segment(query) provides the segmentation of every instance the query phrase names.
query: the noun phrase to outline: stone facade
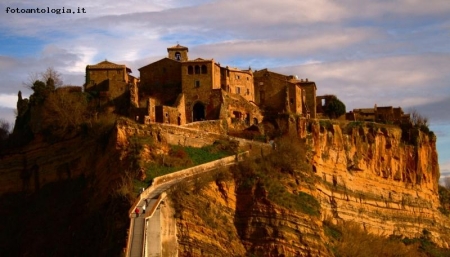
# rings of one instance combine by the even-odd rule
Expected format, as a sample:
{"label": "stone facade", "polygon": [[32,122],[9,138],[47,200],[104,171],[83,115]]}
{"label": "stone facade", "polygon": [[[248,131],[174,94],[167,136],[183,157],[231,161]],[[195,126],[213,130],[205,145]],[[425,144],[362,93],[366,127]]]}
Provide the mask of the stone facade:
{"label": "stone facade", "polygon": [[129,74],[132,71],[124,65],[119,65],[105,60],[95,65],[87,65],[86,70],[86,82],[84,85],[84,90],[87,92],[94,92],[109,98],[110,99],[114,99],[120,96],[129,91],[129,85],[137,85],[140,80]]}
{"label": "stone facade", "polygon": [[154,97],[156,105],[171,105],[176,99],[181,92],[181,83],[182,79],[181,70],[181,63],[172,59],[164,58],[139,69],[141,82],[138,89],[140,102],[139,105],[143,107],[146,103],[148,97]]}
{"label": "stone facade", "polygon": [[115,64],[106,60],[95,65],[86,65],[86,81],[84,85],[84,91],[89,92],[96,102],[95,105],[98,106],[99,111],[113,112],[122,115],[129,115],[130,107],[137,107],[137,87],[139,83],[139,79],[131,75],[131,70],[124,65]]}
{"label": "stone facade", "polygon": [[224,119],[232,127],[243,128],[260,123],[264,120],[263,112],[270,113],[287,113],[296,114],[309,118],[315,118],[315,95],[316,87],[314,82],[299,80],[294,76],[288,76],[272,72],[266,69],[253,72],[251,68],[243,70],[227,66],[223,67],[213,59],[205,59],[199,58],[190,60],[188,56],[188,48],[180,45],[167,48],[168,57],[162,59],[139,68],[140,80],[130,75],[131,70],[124,65],[120,65],[105,61],[95,65],[88,65],[86,69],[86,78],[85,91],[99,92],[101,96],[111,99],[128,94],[129,107],[128,115],[133,119],[141,123],[157,122],[180,125],[198,121]]}
{"label": "stone facade", "polygon": [[[241,70],[229,67],[222,67],[212,59],[205,59],[199,58],[191,60],[188,57],[188,47],[177,45],[168,48],[168,57],[145,66],[139,69],[141,76],[141,82],[138,89],[139,95],[138,105],[135,110],[144,110],[144,106],[148,105],[148,98],[153,99],[147,109],[149,112],[145,114],[146,118],[141,117],[142,111],[134,111],[132,115],[139,115],[135,120],[153,122],[159,122],[182,125],[188,123],[205,120],[225,119],[228,123],[241,123],[247,126],[261,122],[263,117],[259,108],[255,103],[255,95],[253,75],[252,70]],[[182,98],[183,102],[175,101]]]}
{"label": "stone facade", "polygon": [[254,71],[254,77],[255,99],[256,104],[266,111],[270,112],[285,113],[291,113],[300,115],[305,117],[312,118],[316,118],[316,86],[314,82],[302,79],[300,80],[295,76],[287,76],[264,69],[259,71]]}
{"label": "stone facade", "polygon": [[383,123],[402,124],[410,122],[410,115],[404,113],[401,107],[395,108],[391,106],[379,107],[375,104],[374,108],[365,108],[355,109],[346,114],[346,119],[356,121],[363,121]]}

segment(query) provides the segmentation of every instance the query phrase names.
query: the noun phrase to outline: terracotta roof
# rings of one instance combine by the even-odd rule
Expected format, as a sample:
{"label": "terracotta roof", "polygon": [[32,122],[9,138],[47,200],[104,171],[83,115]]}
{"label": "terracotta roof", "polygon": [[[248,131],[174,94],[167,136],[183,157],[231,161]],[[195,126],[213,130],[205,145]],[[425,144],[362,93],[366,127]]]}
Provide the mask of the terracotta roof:
{"label": "terracotta roof", "polygon": [[215,60],[213,59],[206,59],[198,58],[194,60],[189,60],[182,62],[185,63],[200,62],[211,62]]}
{"label": "terracotta roof", "polygon": [[167,50],[187,50],[188,52],[188,48],[184,46],[182,46],[178,44],[177,45],[170,47],[167,48]]}
{"label": "terracotta roof", "polygon": [[373,108],[360,108],[358,109],[354,109],[353,111],[354,113],[358,113],[358,112],[360,113],[373,114],[375,113],[375,109]]}
{"label": "terracotta roof", "polygon": [[105,60],[105,61],[99,63],[94,65],[87,65],[87,68],[92,69],[123,69],[127,67],[125,65],[121,65],[110,62]]}

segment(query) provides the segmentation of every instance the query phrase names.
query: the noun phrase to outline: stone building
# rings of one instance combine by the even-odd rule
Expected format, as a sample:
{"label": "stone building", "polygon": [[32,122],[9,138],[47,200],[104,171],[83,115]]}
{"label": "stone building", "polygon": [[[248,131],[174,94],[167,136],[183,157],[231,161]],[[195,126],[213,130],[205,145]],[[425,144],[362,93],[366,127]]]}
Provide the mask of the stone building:
{"label": "stone building", "polygon": [[[140,79],[130,76],[131,70],[124,65],[120,65],[105,61],[86,67],[86,82],[84,86],[86,92],[90,92],[109,103],[117,109],[126,109],[127,115],[139,122],[143,123],[156,122],[181,125],[198,121],[219,119],[226,120],[229,126],[242,129],[261,122],[264,118],[263,113],[284,113],[295,114],[310,118],[316,118],[316,86],[314,82],[306,80],[300,80],[295,76],[288,76],[269,71],[266,69],[254,72],[251,68],[243,70],[227,66],[223,67],[213,59],[205,59],[201,58],[189,59],[187,47],[178,45],[167,48],[168,56],[138,69],[140,73]],[[127,98],[128,107],[116,104],[117,99]]]}
{"label": "stone building", "polygon": [[297,78],[296,76],[289,76],[273,72],[266,69],[255,71],[254,74],[255,103],[267,112],[298,114],[305,117],[312,118],[316,118],[316,86],[314,82]]}
{"label": "stone building", "polygon": [[230,124],[241,122],[248,125],[262,121],[263,116],[254,102],[253,74],[251,70],[243,70],[227,67],[222,67],[212,59],[205,59],[199,58],[190,60],[188,56],[188,48],[180,45],[167,48],[168,57],[145,66],[139,69],[141,75],[140,84],[136,89],[139,100],[132,113],[137,120],[148,122],[161,122],[175,124],[182,124],[205,120],[226,119]]}
{"label": "stone building", "polygon": [[140,80],[130,74],[132,71],[124,65],[115,64],[106,60],[94,65],[86,65],[86,80],[84,86],[84,91],[90,93],[99,100],[99,105],[111,107],[121,113],[126,114],[127,110],[121,110],[129,105],[129,93],[130,87],[137,87]]}
{"label": "stone building", "polygon": [[405,114],[401,107],[395,108],[391,106],[378,107],[376,104],[373,108],[364,108],[356,109],[346,114],[346,119],[356,121],[363,121],[383,123],[389,123],[397,125],[403,123],[408,123],[410,120],[410,114]]}
{"label": "stone building", "polygon": [[86,65],[86,81],[84,85],[84,90],[87,92],[94,92],[101,93],[109,98],[113,99],[122,95],[127,92],[130,84],[138,85],[137,84],[139,80],[130,74],[132,71],[124,65],[115,64],[106,60],[95,65]]}

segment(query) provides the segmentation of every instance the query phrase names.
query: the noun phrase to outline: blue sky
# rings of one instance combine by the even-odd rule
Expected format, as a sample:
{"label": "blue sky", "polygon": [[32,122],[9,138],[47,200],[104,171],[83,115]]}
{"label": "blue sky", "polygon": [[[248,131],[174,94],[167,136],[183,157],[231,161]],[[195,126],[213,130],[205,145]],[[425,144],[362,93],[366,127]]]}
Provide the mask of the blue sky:
{"label": "blue sky", "polygon": [[[450,0],[421,1],[417,0],[337,0],[237,0],[233,1],[217,0],[130,0],[126,1],[106,0],[46,0],[34,1],[1,0],[0,7],[0,74],[2,81],[0,88],[0,117],[13,122],[17,93],[20,89],[26,97],[31,93],[23,84],[31,74],[44,71],[48,67],[52,67],[62,73],[65,84],[83,85],[85,65],[97,63],[105,59],[129,66],[133,71],[133,75],[139,76],[137,69],[167,55],[167,47],[179,43],[189,47],[189,57],[213,58],[225,66],[257,69],[268,68],[281,73],[295,75],[315,81],[318,87],[318,94],[335,94],[347,104],[347,109],[387,105],[400,106],[407,110],[414,108],[429,117],[432,129],[437,132],[441,174],[450,174],[450,26]],[[72,9],[85,8],[86,14],[20,14],[6,13],[6,7],[17,8],[29,8]]]}

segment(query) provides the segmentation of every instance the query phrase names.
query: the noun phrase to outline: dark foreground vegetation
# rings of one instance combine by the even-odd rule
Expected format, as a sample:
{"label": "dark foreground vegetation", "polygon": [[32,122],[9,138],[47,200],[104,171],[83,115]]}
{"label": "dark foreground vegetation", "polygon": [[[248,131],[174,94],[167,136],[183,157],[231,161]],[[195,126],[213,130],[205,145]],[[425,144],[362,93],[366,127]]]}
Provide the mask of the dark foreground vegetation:
{"label": "dark foreground vegetation", "polygon": [[19,193],[0,195],[0,248],[1,256],[40,256],[44,257],[53,256],[119,256],[125,244],[124,240],[129,221],[127,211],[129,204],[125,199],[110,196],[104,201],[96,201],[95,195],[100,194],[88,178],[80,177],[81,178],[45,184],[38,192],[30,194]]}
{"label": "dark foreground vegetation", "polygon": [[412,239],[399,237],[394,235],[387,237],[376,236],[363,230],[360,225],[352,222],[345,222],[339,225],[335,225],[327,220],[323,222],[325,234],[329,240],[328,245],[336,257],[444,257],[449,256],[449,250],[437,247],[430,239],[430,232],[424,229],[420,238],[416,238]]}

